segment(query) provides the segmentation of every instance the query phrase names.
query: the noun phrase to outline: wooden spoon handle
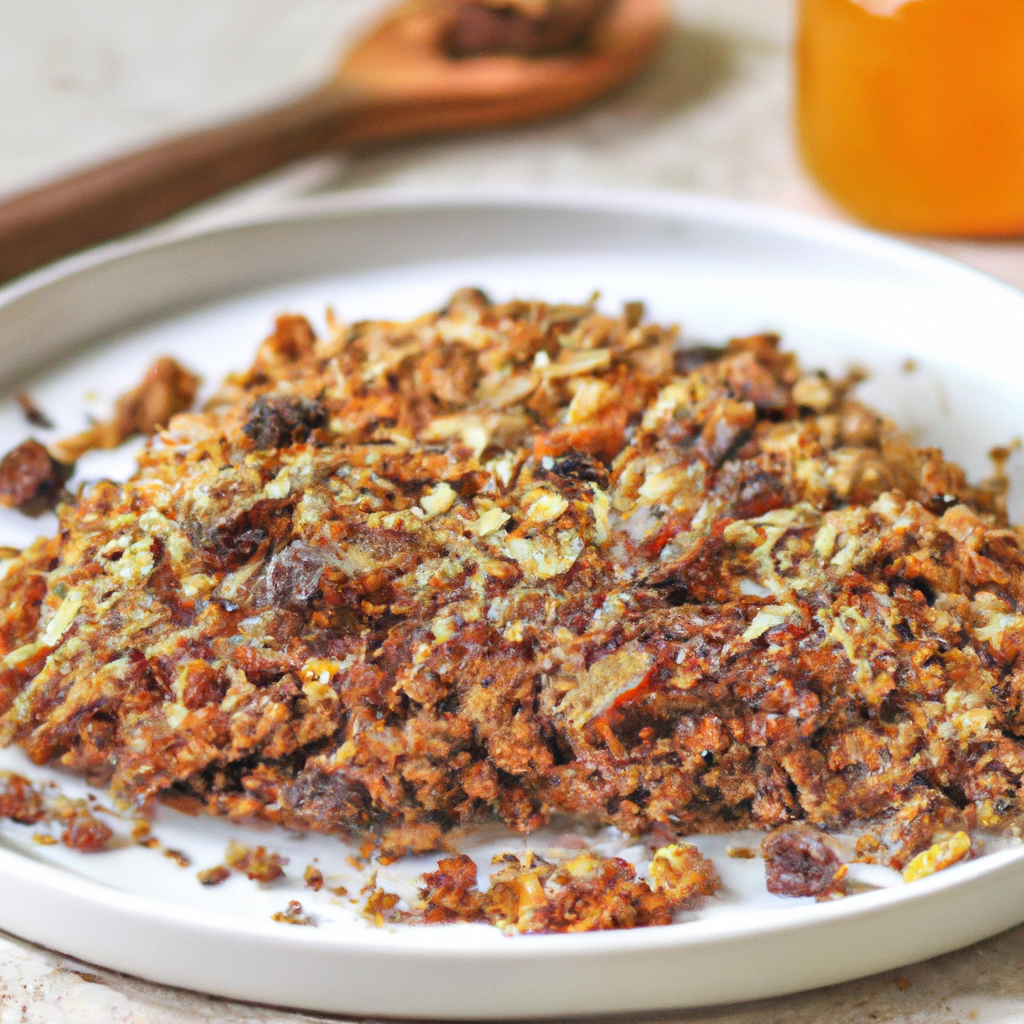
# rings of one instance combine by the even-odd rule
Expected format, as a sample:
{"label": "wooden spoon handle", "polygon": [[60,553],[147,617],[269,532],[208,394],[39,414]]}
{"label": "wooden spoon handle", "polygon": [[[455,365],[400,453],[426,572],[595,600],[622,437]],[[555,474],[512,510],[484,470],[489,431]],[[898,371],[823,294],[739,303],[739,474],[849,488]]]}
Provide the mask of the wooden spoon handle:
{"label": "wooden spoon handle", "polygon": [[373,117],[376,103],[341,87],[321,90],[287,106],[171,140],[129,154],[0,203],[0,281],[7,280],[77,250],[153,224],[167,216],[289,162],[346,143]]}

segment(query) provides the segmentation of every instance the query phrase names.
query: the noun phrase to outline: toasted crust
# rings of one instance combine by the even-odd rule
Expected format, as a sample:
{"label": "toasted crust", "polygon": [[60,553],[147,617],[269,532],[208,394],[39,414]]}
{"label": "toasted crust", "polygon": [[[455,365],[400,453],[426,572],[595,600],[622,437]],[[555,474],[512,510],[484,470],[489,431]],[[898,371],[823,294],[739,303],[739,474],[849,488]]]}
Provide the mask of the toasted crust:
{"label": "toasted crust", "polygon": [[22,744],[37,764],[55,760],[112,788],[117,798],[140,806],[159,798],[237,818],[255,815],[304,831],[373,830],[391,852],[437,848],[451,828],[491,815],[526,831],[558,812],[639,832],[771,827],[800,819],[830,829],[872,822],[885,856],[901,864],[944,830],[1005,823],[1016,815],[1024,752],[1019,736],[1023,582],[1020,531],[1005,526],[999,486],[975,488],[936,451],[915,449],[891,424],[849,398],[847,384],[803,373],[770,335],[736,340],[724,349],[680,348],[674,331],[640,322],[635,306],[613,319],[588,306],[494,305],[472,290],[457,294],[445,311],[405,323],[359,323],[317,340],[305,319],[282,316],[249,372],[229,380],[205,413],[177,415],[141,454],[138,473],[125,484],[97,483],[61,509],[61,534],[28,550],[0,583],[1,738]]}

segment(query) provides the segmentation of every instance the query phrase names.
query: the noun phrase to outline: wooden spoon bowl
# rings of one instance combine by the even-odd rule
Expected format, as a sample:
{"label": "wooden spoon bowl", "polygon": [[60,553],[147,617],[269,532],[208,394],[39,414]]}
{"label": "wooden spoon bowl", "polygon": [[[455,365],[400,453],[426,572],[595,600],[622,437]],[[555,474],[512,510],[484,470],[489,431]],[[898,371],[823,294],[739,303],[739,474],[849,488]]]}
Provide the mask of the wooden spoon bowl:
{"label": "wooden spoon bowl", "polygon": [[459,12],[455,0],[414,0],[391,14],[350,51],[329,83],[296,102],[129,154],[0,203],[0,281],[7,280],[77,250],[147,226],[185,208],[292,161],[340,147],[505,125],[550,116],[592,101],[632,77],[655,54],[669,23],[667,0],[614,0],[578,48],[543,56],[496,54],[455,58],[447,54],[444,42]]}

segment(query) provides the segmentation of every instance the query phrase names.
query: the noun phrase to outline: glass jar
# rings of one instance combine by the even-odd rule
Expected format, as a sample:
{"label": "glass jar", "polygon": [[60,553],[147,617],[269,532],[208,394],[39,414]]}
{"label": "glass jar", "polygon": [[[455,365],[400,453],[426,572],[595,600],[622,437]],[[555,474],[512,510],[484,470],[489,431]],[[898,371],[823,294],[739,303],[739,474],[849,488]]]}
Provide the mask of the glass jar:
{"label": "glass jar", "polygon": [[876,227],[905,232],[982,236],[1024,234],[1024,0],[801,0],[797,53],[797,128],[804,164],[823,189],[847,212]]}

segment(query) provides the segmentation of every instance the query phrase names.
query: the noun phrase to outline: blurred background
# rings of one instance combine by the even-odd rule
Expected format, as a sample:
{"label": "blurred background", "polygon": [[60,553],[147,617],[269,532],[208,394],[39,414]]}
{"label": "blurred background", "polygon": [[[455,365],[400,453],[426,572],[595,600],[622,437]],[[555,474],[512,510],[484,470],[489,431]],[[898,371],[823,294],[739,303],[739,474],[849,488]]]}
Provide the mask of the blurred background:
{"label": "blurred background", "polygon": [[[296,96],[325,80],[342,52],[391,4],[376,0],[85,0],[0,0],[0,194],[7,194],[123,150]],[[330,172],[337,187],[443,184],[576,184],[695,190],[793,204],[814,202],[797,168],[789,138],[789,53],[793,16],[791,0],[677,0],[677,24],[654,67],[636,81],[590,109],[545,123],[469,137],[404,145],[348,159]]]}
{"label": "blurred background", "polygon": [[[655,64],[632,83],[584,110],[541,123],[471,135],[402,144],[304,162],[232,197],[232,204],[261,204],[280,196],[328,188],[458,185],[581,185],[693,191],[757,201],[834,217],[843,216],[803,172],[793,139],[793,47],[797,0],[674,0],[675,24]],[[95,0],[69,4],[61,0],[0,0],[0,199],[138,146],[286,101],[322,83],[346,49],[392,4],[384,0]],[[1024,259],[1016,244],[958,242],[956,255],[1024,286]]]}
{"label": "blurred background", "polygon": [[[435,186],[589,186],[691,191],[766,203],[837,218],[848,219],[809,179],[798,158],[793,129],[793,54],[797,0],[674,0],[674,27],[654,64],[631,83],[578,112],[521,127],[392,145],[306,160],[206,206],[198,213],[261,206],[287,196],[327,189]],[[0,0],[0,199],[139,146],[287,101],[324,82],[345,50],[391,5],[385,0],[95,0],[69,4],[62,0]],[[1013,241],[929,241],[928,243],[1024,287],[1024,247]]]}

